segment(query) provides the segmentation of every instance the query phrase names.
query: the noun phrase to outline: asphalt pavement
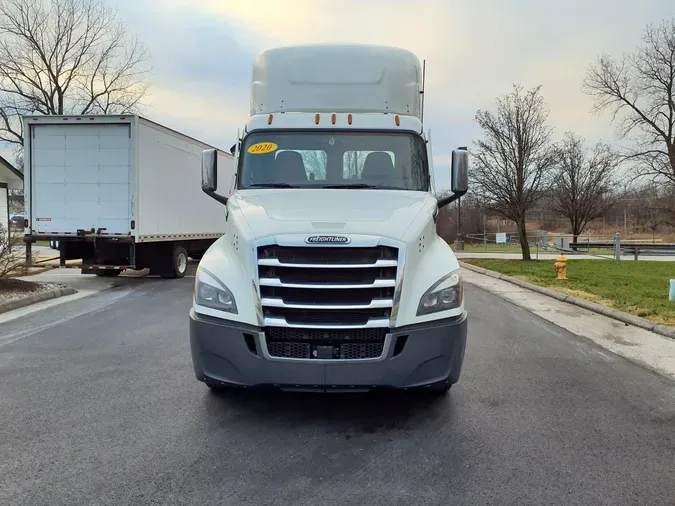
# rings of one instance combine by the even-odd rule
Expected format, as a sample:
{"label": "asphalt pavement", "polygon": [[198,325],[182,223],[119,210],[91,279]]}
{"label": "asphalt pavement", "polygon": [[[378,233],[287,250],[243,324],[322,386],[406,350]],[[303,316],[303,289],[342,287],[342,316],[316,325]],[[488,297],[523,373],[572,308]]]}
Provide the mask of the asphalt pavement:
{"label": "asphalt pavement", "polygon": [[0,324],[0,505],[141,505],[146,504],[293,505],[588,504],[672,504],[675,481],[675,383],[619,357],[471,284],[465,293],[471,315],[468,347],[462,378],[446,398],[434,401],[419,394],[313,394],[244,392],[217,396],[193,377],[188,341],[188,314],[193,280],[124,279],[114,288]]}

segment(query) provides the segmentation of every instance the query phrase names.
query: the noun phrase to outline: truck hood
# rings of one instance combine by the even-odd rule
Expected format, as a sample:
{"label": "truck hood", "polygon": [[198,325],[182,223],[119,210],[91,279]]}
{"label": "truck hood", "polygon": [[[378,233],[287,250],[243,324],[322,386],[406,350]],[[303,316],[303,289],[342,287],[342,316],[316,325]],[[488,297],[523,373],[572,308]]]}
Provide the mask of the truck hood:
{"label": "truck hood", "polygon": [[286,189],[267,189],[238,191],[230,201],[232,210],[248,224],[256,238],[285,234],[317,233],[374,234],[400,241],[415,218],[425,206],[435,200],[429,193],[394,190]]}

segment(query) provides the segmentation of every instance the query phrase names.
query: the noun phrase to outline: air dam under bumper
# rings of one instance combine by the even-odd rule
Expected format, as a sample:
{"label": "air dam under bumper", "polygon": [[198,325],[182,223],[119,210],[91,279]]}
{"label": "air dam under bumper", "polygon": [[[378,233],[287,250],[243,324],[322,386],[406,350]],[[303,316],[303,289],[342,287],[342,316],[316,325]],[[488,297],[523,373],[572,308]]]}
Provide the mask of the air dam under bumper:
{"label": "air dam under bumper", "polygon": [[272,386],[287,389],[338,391],[369,390],[375,388],[409,388],[422,387],[447,380],[455,384],[459,379],[464,358],[468,325],[467,312],[456,318],[436,321],[392,330],[386,337],[382,356],[375,359],[350,360],[340,359],[296,359],[271,357],[268,353],[263,329],[197,314],[190,309],[190,341],[193,364],[197,380],[218,385],[254,387]]}

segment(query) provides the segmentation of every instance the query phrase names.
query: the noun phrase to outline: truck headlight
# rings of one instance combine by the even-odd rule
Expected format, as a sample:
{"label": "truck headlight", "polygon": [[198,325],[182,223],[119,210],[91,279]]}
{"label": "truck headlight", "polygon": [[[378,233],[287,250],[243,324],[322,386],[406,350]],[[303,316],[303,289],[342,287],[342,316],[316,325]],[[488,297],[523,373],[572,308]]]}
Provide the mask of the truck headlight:
{"label": "truck headlight", "polygon": [[417,310],[417,316],[421,316],[446,310],[453,309],[461,306],[463,295],[463,284],[461,278],[460,269],[451,272],[432,285],[421,298]]}
{"label": "truck headlight", "polygon": [[238,313],[236,302],[233,294],[216,276],[206,269],[199,267],[196,274],[194,290],[194,299],[196,304],[205,307],[234,314]]}

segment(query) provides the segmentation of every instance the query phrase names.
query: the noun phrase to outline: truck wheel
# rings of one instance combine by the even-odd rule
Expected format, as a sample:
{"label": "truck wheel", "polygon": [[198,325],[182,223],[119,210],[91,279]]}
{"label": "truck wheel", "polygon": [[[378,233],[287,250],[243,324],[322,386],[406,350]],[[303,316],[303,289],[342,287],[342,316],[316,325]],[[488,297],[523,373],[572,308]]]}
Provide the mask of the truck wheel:
{"label": "truck wheel", "polygon": [[451,388],[452,384],[449,379],[429,386],[426,390],[428,392],[432,395],[436,397],[441,397],[447,394]]}
{"label": "truck wheel", "polygon": [[172,267],[172,271],[170,275],[161,277],[175,279],[183,278],[187,272],[188,264],[188,256],[187,252],[184,247],[176,246],[173,248]]}
{"label": "truck wheel", "polygon": [[217,396],[224,396],[233,393],[235,390],[235,388],[231,386],[220,384],[216,384],[212,382],[206,381],[206,385],[209,389],[211,393]]}

